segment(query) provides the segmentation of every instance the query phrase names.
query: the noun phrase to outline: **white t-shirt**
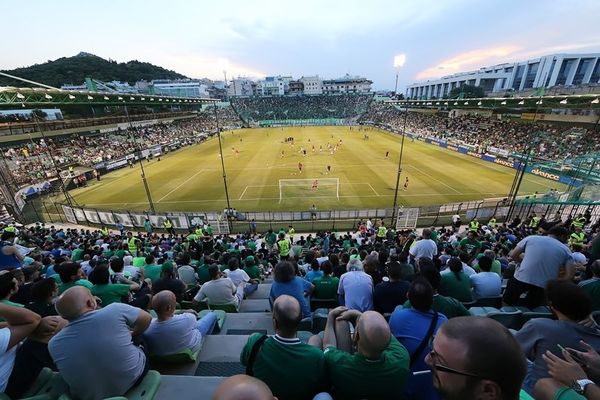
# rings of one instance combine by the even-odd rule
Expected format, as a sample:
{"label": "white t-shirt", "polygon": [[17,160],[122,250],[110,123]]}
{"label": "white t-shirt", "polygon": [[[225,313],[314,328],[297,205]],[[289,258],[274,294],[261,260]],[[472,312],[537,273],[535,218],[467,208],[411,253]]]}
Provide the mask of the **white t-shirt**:
{"label": "white t-shirt", "polygon": [[433,259],[436,254],[437,256],[437,245],[433,240],[429,239],[420,239],[410,248],[409,253],[417,260],[420,258],[426,258]]}
{"label": "white t-shirt", "polygon": [[12,372],[14,366],[17,348],[19,346],[13,346],[10,350],[8,347],[10,340],[11,334],[9,328],[2,328],[0,331],[0,392],[4,392],[6,388],[9,378]]}
{"label": "white t-shirt", "polygon": [[246,272],[242,269],[239,268],[231,272],[228,268],[224,271],[223,271],[226,276],[233,282],[236,287],[240,285],[241,283],[245,283],[250,281],[250,278]]}

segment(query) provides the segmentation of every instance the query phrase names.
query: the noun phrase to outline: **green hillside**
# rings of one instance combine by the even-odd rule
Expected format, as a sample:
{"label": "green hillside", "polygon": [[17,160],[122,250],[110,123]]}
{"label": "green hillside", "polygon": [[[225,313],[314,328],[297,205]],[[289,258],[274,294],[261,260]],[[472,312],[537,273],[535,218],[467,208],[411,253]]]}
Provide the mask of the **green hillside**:
{"label": "green hillside", "polygon": [[[104,59],[92,54],[82,52],[74,56],[61,58],[41,64],[36,64],[32,66],[2,71],[3,72],[23,78],[53,86],[59,87],[64,84],[82,84],[87,76],[106,82],[116,80],[132,84],[139,80],[168,79],[185,79],[185,76],[152,64],[135,60],[124,63]],[[12,86],[23,87],[28,85],[23,82],[0,76],[0,86]]]}

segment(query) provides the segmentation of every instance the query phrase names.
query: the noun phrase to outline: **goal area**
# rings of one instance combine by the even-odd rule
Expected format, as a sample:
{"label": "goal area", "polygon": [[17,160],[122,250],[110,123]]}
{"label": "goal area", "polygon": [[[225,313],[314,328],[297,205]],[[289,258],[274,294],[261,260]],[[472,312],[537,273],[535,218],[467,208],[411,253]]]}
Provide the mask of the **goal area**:
{"label": "goal area", "polygon": [[305,179],[279,179],[279,203],[286,199],[291,199],[317,197],[327,197],[336,198],[339,200],[339,178],[309,178]]}

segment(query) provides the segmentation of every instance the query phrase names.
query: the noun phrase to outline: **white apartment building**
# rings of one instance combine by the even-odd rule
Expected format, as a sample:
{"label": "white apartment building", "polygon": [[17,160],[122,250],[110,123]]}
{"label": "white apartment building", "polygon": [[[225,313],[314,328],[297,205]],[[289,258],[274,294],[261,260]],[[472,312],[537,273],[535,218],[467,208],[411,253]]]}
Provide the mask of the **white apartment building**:
{"label": "white apartment building", "polygon": [[302,82],[304,86],[303,91],[304,94],[308,95],[323,94],[323,82],[317,74],[316,76],[309,76],[300,78],[299,81]]}
{"label": "white apartment building", "polygon": [[411,84],[407,86],[406,97],[413,99],[424,99],[441,98],[448,95],[451,90],[462,85],[482,86],[486,93],[503,92],[509,90],[520,91],[535,88],[550,88],[556,86],[573,86],[600,83],[600,53],[588,53],[586,54],[554,54],[521,62],[500,64],[488,67],[483,67],[476,71],[458,73],[436,79]]}
{"label": "white apartment building", "polygon": [[253,83],[250,79],[246,78],[238,78],[232,80],[228,86],[227,91],[228,96],[232,97],[237,96],[254,96]]}
{"label": "white apartment building", "polygon": [[365,78],[356,76],[345,75],[344,77],[330,80],[323,80],[322,85],[324,94],[351,93],[369,93],[371,90],[371,86],[373,82]]}

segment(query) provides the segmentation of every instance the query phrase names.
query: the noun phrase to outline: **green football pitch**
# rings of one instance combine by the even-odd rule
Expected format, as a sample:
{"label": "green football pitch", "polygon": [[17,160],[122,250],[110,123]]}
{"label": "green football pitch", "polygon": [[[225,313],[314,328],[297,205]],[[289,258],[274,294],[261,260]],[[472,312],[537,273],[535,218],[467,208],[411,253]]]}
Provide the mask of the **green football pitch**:
{"label": "green football pitch", "polygon": [[[222,133],[223,151],[231,207],[244,211],[307,210],[314,204],[319,210],[392,207],[400,147],[400,137],[374,129],[366,132],[370,139],[363,139],[364,133],[356,128],[327,126],[256,129],[246,129]],[[515,170],[407,138],[404,147],[403,164],[398,201],[403,206],[421,206],[490,198],[505,197],[510,190]],[[206,142],[179,150],[144,164],[147,180],[157,212],[178,211],[222,211],[226,204],[218,141],[216,137]],[[88,187],[70,191],[78,205],[102,209],[148,211],[149,205],[141,177],[140,168],[137,164],[132,168],[124,168],[104,175],[100,182],[90,182]],[[546,179],[527,174],[523,179],[520,194],[545,193],[551,188],[562,190],[563,186]],[[339,144],[341,139],[341,144],[332,156],[327,145]],[[294,146],[284,140],[289,137],[294,137]],[[402,190],[407,176],[408,180],[407,190]],[[319,181],[316,189],[312,188],[314,179]],[[306,151],[306,157],[299,152],[302,146]],[[298,163],[303,163],[303,171],[299,172]],[[332,170],[327,174],[328,164]],[[280,191],[280,179],[283,185]]]}

